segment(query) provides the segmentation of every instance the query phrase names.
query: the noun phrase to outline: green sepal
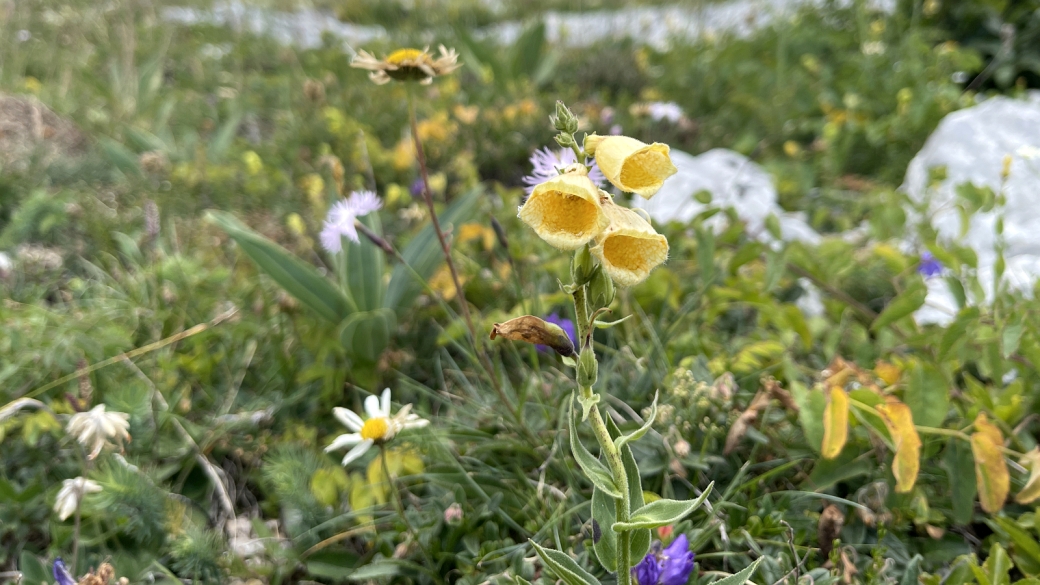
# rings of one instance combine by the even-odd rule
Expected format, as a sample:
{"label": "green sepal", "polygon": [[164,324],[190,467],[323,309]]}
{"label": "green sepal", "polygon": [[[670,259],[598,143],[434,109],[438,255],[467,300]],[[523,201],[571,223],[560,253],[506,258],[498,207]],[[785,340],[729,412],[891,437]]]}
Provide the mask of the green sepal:
{"label": "green sepal", "polygon": [[713,585],[744,585],[747,580],[752,576],[757,569],[759,565],[765,557],[759,557],[748,566],[737,573],[723,578],[710,584]]}
{"label": "green sepal", "polygon": [[562,552],[550,549],[545,549],[533,541],[530,541],[532,545],[544,564],[549,568],[561,579],[569,585],[601,585],[598,580],[579,565],[569,556]]}
{"label": "green sepal", "polygon": [[594,322],[594,326],[598,329],[608,329],[620,324],[626,321],[635,315],[630,314],[630,315],[614,321],[600,321],[598,320]]}
{"label": "green sepal", "polygon": [[594,488],[591,500],[592,519],[596,524],[594,530],[594,551],[598,560],[605,570],[612,573],[617,571],[617,533],[610,528],[616,521],[616,500],[608,496],[598,489]]}
{"label": "green sepal", "polygon": [[[640,473],[630,446],[626,444],[619,449],[626,474],[628,483],[630,509],[638,509],[644,506],[645,502]],[[647,529],[637,529],[630,532],[630,558],[636,560],[643,559],[649,550],[651,541],[651,531]],[[622,434],[612,418],[606,417],[606,425],[610,436],[615,439]],[[612,530],[612,523],[603,527],[605,531]]]}
{"label": "green sepal", "polygon": [[573,455],[579,466],[594,485],[613,498],[621,498],[621,493],[617,488],[610,473],[604,465],[588,451],[580,441],[576,432],[577,423],[574,418],[572,398],[569,407],[569,435]]}
{"label": "green sepal", "polygon": [[577,399],[582,408],[582,422],[586,422],[591,409],[600,402],[601,398],[599,394],[594,393],[590,397],[586,398],[583,396],[578,396]]}
{"label": "green sepal", "polygon": [[635,431],[627,435],[623,435],[614,439],[614,444],[616,448],[620,449],[628,443],[637,440],[646,434],[655,420],[657,415],[657,405],[659,394],[655,392],[655,396],[651,406],[651,410],[643,425]]}
{"label": "green sepal", "polygon": [[629,522],[617,522],[611,527],[617,532],[642,528],[651,529],[676,523],[700,506],[706,499],[713,487],[713,481],[696,500],[681,501],[666,499],[657,500],[638,509],[633,512]]}

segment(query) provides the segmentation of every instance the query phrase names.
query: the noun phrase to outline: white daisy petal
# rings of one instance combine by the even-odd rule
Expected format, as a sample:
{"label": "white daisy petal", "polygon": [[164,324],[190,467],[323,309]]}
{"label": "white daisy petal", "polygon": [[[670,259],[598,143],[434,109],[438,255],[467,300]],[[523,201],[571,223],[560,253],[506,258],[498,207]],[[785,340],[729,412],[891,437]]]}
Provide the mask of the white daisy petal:
{"label": "white daisy petal", "polygon": [[368,418],[379,418],[383,416],[380,406],[380,402],[378,397],[374,395],[366,397],[364,404],[365,411]]}
{"label": "white daisy petal", "polygon": [[358,414],[348,409],[340,407],[335,407],[332,412],[336,418],[349,429],[353,431],[358,432],[363,428],[364,422]]}
{"label": "white daisy petal", "polygon": [[385,388],[381,396],[381,400],[380,404],[383,417],[390,417],[391,401],[391,392],[389,388]]}
{"label": "white daisy petal", "polygon": [[366,440],[353,447],[344,457],[341,464],[345,466],[364,455],[375,442],[371,440]]}
{"label": "white daisy petal", "polygon": [[325,452],[329,452],[342,449],[346,447],[350,447],[356,445],[362,441],[361,435],[358,433],[352,433],[348,434],[342,434],[335,438],[334,441],[325,448]]}

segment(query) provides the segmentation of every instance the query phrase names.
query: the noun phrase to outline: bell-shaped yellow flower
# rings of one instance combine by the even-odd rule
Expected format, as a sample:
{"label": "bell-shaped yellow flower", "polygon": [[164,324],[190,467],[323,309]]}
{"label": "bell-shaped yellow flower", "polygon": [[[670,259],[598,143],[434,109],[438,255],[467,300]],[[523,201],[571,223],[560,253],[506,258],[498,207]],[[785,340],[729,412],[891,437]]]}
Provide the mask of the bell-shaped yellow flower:
{"label": "bell-shaped yellow flower", "polygon": [[568,167],[566,172],[536,186],[531,195],[519,211],[519,218],[536,232],[544,241],[561,250],[576,250],[602,233],[609,223],[603,211],[601,197],[610,195],[602,193],[589,177],[585,165],[578,164]]}
{"label": "bell-shaped yellow flower", "polygon": [[603,206],[604,211],[610,220],[610,225],[597,240],[596,244],[590,251],[600,261],[602,268],[618,286],[632,286],[645,280],[651,271],[667,259],[669,247],[667,240],[664,236],[656,232],[646,219],[631,209],[619,206],[608,200]]}
{"label": "bell-shaped yellow flower", "polygon": [[594,142],[595,159],[600,169],[611,183],[622,191],[634,193],[649,199],[660,189],[665,179],[676,173],[677,169],[670,159],[668,146],[660,143],[646,144],[633,138],[622,136],[606,136]]}

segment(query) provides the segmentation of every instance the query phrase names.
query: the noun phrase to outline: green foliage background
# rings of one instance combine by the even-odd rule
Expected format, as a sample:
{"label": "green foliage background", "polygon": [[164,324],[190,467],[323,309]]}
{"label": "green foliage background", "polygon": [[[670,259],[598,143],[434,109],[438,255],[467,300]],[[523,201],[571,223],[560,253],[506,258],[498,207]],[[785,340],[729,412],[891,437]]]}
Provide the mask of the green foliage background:
{"label": "green foliage background", "polygon": [[[490,344],[499,396],[448,302],[442,272],[397,306],[385,351],[370,356],[343,345],[340,331],[265,277],[205,211],[224,211],[328,275],[337,261],[314,243],[330,202],[354,189],[372,188],[385,200],[380,230],[400,251],[422,237],[421,208],[408,190],[419,176],[407,131],[405,87],[372,85],[335,40],[305,51],[227,27],[163,25],[158,3],[16,2],[0,16],[0,91],[35,98],[75,123],[90,144],[76,156],[49,160],[44,153],[0,171],[0,246],[16,263],[0,277],[0,403],[31,395],[45,405],[0,420],[0,570],[21,570],[28,582],[50,581],[50,560],[71,557],[73,528],[50,511],[62,480],[84,474],[104,487],[84,500],[77,575],[107,559],[129,580],[508,583],[515,574],[540,584],[555,580],[536,563],[527,539],[571,553],[588,567],[592,540],[588,485],[569,458],[562,424],[574,373],[556,358],[519,345]],[[453,222],[455,256],[481,331],[516,314],[565,313],[568,261],[525,230],[515,217],[529,154],[552,137],[546,119],[557,99],[566,101],[590,128],[605,132],[606,107],[628,135],[693,153],[724,146],[747,154],[773,173],[784,209],[805,211],[824,241],[771,248],[752,239],[737,221],[716,235],[698,218],[689,225],[658,226],[671,242],[671,260],[643,284],[619,294],[615,313],[637,317],[596,336],[605,406],[630,419],[640,416],[658,389],[663,403],[654,432],[632,445],[650,495],[686,499],[715,481],[710,504],[674,528],[689,535],[700,568],[690,582],[707,583],[763,557],[756,583],[1006,583],[1040,576],[1040,539],[1034,506],[1009,503],[1000,514],[985,514],[974,500],[972,451],[960,437],[980,411],[989,414],[1017,453],[1037,446],[1040,327],[1035,302],[1004,288],[989,305],[969,307],[980,291],[971,250],[935,243],[933,230],[907,220],[898,186],[912,157],[945,114],[974,104],[980,92],[1019,95],[1036,82],[1037,2],[900,2],[891,15],[858,2],[807,8],[747,38],[709,37],[656,50],[626,39],[580,49],[549,44],[539,14],[572,7],[564,2],[505,2],[500,11],[471,0],[318,4],[353,22],[386,26],[391,38],[364,47],[379,56],[400,45],[446,44],[460,50],[463,69],[420,90],[418,117],[438,200],[445,208],[473,198]],[[837,355],[867,371],[891,363],[900,373],[884,389],[908,403],[918,424],[947,434],[924,434],[920,478],[911,494],[894,494],[890,444],[866,411],[854,413],[848,443],[837,460],[821,460],[823,372]],[[343,431],[330,412],[335,405],[360,410],[365,397],[386,387],[434,424],[394,441],[386,462],[402,493],[407,524],[396,513],[378,456],[344,469],[323,447]],[[965,307],[949,327],[918,327],[908,316],[924,282],[896,242],[912,233],[941,260]],[[90,465],[62,427],[72,411],[101,402],[130,416],[132,443]],[[731,452],[724,453],[727,433],[769,376],[789,391],[799,410],[771,401]],[[513,17],[529,23],[515,46],[499,47],[474,29]],[[821,553],[820,513],[834,502],[846,518],[831,558]],[[674,101],[687,113],[683,123],[654,122],[638,105],[653,100]],[[808,319],[795,305],[811,281],[823,291],[824,315]],[[211,473],[225,485],[238,519],[231,531]],[[991,204],[997,195],[967,190],[962,204],[970,211]],[[206,329],[121,360],[117,357],[202,325]],[[1003,51],[993,43],[1004,23],[1019,31]],[[1012,495],[1030,476],[1012,464]],[[868,227],[860,240],[836,237],[861,223]],[[374,280],[390,279],[397,265],[389,258]],[[604,0],[583,9],[614,9],[624,3]],[[509,241],[494,237],[493,218]]]}

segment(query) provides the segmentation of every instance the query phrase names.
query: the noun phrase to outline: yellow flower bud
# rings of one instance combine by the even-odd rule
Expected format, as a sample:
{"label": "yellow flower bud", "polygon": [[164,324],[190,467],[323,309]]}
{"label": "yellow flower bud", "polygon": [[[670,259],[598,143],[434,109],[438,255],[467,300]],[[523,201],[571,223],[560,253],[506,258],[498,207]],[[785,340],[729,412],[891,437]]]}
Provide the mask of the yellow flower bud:
{"label": "yellow flower bud", "polygon": [[594,146],[596,163],[611,183],[623,191],[637,194],[647,199],[651,198],[661,187],[665,179],[678,172],[669,156],[669,148],[666,144],[655,143],[648,145],[638,140],[622,136],[606,136]]}
{"label": "yellow flower bud", "polygon": [[585,152],[588,156],[595,156],[596,149],[604,137],[593,133],[591,134],[587,134],[584,140],[583,145]]}
{"label": "yellow flower bud", "polygon": [[576,250],[603,232],[609,222],[603,211],[601,197],[610,195],[601,192],[589,178],[583,165],[577,165],[571,170],[536,186],[527,201],[520,209],[519,218],[536,232],[544,241],[561,250]]}
{"label": "yellow flower bud", "polygon": [[603,205],[603,209],[610,221],[610,225],[597,240],[596,246],[591,249],[592,254],[600,261],[602,268],[618,286],[631,286],[639,283],[646,279],[651,271],[667,259],[669,247],[665,237],[657,233],[646,219],[633,210],[618,206],[610,201]]}

